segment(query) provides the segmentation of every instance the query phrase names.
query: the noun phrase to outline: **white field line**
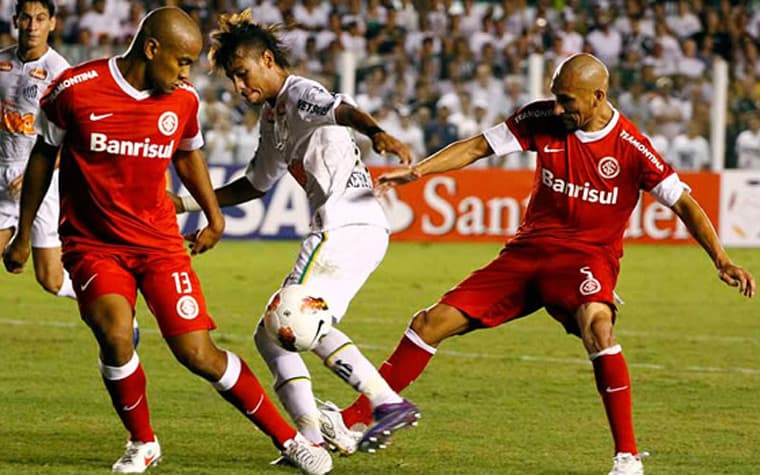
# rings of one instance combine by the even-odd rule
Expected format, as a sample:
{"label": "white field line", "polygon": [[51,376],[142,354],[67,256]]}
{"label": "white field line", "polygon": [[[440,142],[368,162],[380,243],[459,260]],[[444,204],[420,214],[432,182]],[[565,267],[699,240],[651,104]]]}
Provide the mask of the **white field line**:
{"label": "white field line", "polygon": [[[530,363],[545,363],[569,365],[591,365],[586,358],[561,358],[527,355],[519,355],[465,352],[444,350],[439,350],[436,355],[451,356],[459,358],[504,360],[515,360]],[[642,363],[633,363],[629,361],[628,366],[634,368],[680,372],[742,374],[756,376],[760,376],[760,369],[735,367],[672,366]],[[80,327],[84,325],[81,321],[66,322],[52,321],[31,321],[0,318],[0,325],[43,327],[70,328]],[[692,335],[681,337],[687,340],[697,339],[703,341],[711,340],[733,342],[740,340],[745,341],[754,339],[738,337],[712,337],[708,335]],[[220,339],[226,339],[232,341],[252,342],[252,334],[246,335],[218,332],[213,333]],[[360,348],[376,351],[389,351],[389,347],[363,344]],[[151,329],[142,329],[141,332],[145,334],[158,334],[157,330]],[[629,335],[646,336],[651,334],[644,332],[630,332]],[[653,336],[662,334],[651,333]]]}

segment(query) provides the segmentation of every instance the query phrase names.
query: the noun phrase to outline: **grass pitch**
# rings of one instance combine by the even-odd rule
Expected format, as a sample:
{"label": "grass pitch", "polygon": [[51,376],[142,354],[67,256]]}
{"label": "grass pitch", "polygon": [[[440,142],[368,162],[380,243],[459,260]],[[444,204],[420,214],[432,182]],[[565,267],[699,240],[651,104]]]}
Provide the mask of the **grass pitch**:
{"label": "grass pitch", "polygon": [[[493,330],[481,331],[445,342],[425,373],[405,394],[419,404],[424,415],[418,428],[398,434],[390,448],[379,454],[335,459],[335,474],[603,474],[611,468],[612,444],[591,369],[579,340],[564,334],[562,327],[542,312]],[[760,469],[760,300],[749,301],[718,281],[706,255],[697,247],[627,246],[618,291],[626,301],[616,330],[632,373],[635,422],[640,449],[652,452],[645,462],[647,474],[756,474]],[[22,277],[0,274],[0,362],[0,474],[108,474],[112,462],[121,455],[126,435],[112,409],[97,372],[95,340],[79,320],[75,302],[46,296],[35,284],[30,266]],[[137,313],[143,333],[140,356],[146,371],[153,421],[164,452],[163,463],[149,472],[159,474],[287,474],[295,471],[267,465],[277,454],[268,440],[217,395],[211,387],[175,362],[157,333],[155,323],[141,302]],[[384,263],[358,295],[341,326],[378,365],[394,347],[414,311],[429,304],[469,272],[492,258],[500,246],[492,244],[429,245],[393,243]],[[268,387],[271,379],[249,336],[265,303],[289,269],[298,249],[298,242],[227,242],[194,261],[219,328],[215,333],[217,343],[240,354]],[[345,405],[353,399],[353,392],[308,354],[317,396]],[[760,250],[730,250],[734,260],[760,275]]]}

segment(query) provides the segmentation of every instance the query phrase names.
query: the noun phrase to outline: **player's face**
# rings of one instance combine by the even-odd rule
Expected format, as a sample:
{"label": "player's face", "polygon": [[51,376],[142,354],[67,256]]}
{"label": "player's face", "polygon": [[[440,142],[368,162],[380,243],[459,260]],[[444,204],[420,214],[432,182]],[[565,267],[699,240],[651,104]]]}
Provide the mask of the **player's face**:
{"label": "player's face", "polygon": [[225,68],[226,74],[234,84],[235,92],[239,93],[251,104],[258,105],[269,99],[275,98],[279,90],[280,85],[277,80],[277,74],[273,71],[274,59],[267,50],[259,58],[240,48],[233,56]]}
{"label": "player's face", "polygon": [[595,98],[593,92],[562,84],[562,82],[555,82],[552,86],[552,93],[555,95],[556,103],[554,110],[555,115],[559,116],[568,131],[573,131],[584,128],[592,119],[595,108]]}
{"label": "player's face", "polygon": [[55,17],[51,17],[49,11],[42,3],[36,2],[28,2],[23,4],[22,8],[14,18],[14,26],[19,30],[19,45],[22,50],[26,51],[36,49],[43,49],[47,47],[48,36],[55,28],[56,23]]}
{"label": "player's face", "polygon": [[151,88],[155,91],[166,94],[170,93],[184,82],[189,79],[192,65],[198,59],[202,46],[201,41],[197,38],[191,36],[184,38],[178,38],[175,42],[163,46],[159,45],[152,50],[154,54],[149,62],[148,73]]}

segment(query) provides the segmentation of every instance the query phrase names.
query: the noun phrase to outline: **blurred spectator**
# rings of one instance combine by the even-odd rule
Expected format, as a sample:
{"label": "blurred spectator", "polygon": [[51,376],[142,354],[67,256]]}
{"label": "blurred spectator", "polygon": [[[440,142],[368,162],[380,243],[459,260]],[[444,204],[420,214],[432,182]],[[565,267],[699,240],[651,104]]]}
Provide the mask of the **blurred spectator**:
{"label": "blurred spectator", "polygon": [[562,39],[562,45],[564,53],[570,55],[581,52],[585,41],[582,35],[576,31],[576,19],[575,15],[572,11],[568,11],[563,14],[564,20],[564,28],[556,34],[557,36]]}
{"label": "blurred spectator", "polygon": [[667,26],[678,38],[682,39],[690,37],[702,31],[702,26],[700,21],[696,15],[691,10],[690,2],[679,0],[677,6],[677,13],[666,17],[666,22]]}
{"label": "blurred spectator", "polygon": [[467,91],[461,91],[457,94],[458,98],[458,107],[456,111],[452,112],[449,118],[449,122],[457,126],[459,139],[467,138],[476,134],[481,131],[475,117],[471,96]]}
{"label": "blurred spectator", "polygon": [[93,0],[90,7],[79,20],[78,27],[79,43],[92,46],[97,45],[105,45],[119,37],[121,30],[121,25],[118,16],[110,14],[106,11],[106,0]]}
{"label": "blurred spectator", "polygon": [[449,122],[449,118],[453,104],[449,101],[438,101],[436,108],[436,115],[434,119],[424,126],[423,132],[425,139],[426,155],[430,155],[450,144],[457,140],[458,136],[458,130],[457,126]]}
{"label": "blurred spectator", "polygon": [[260,139],[260,110],[249,106],[243,116],[242,123],[234,126],[233,131],[237,139],[234,157],[235,164],[247,164],[258,148]]}
{"label": "blurred spectator", "polygon": [[423,131],[417,123],[413,114],[409,107],[403,106],[398,108],[398,114],[400,122],[398,127],[393,134],[399,140],[410,148],[416,160],[420,160],[426,156],[426,150]]}
{"label": "blurred spectator", "polygon": [[217,116],[210,129],[207,129],[205,136],[205,151],[206,157],[209,163],[220,165],[231,165],[235,163],[235,153],[237,145],[237,137],[233,129],[228,113],[222,113]]}
{"label": "blurred spectator", "polygon": [[702,134],[704,133],[699,122],[695,121],[691,121],[687,128],[687,132],[678,135],[674,138],[666,156],[671,165],[678,171],[701,171],[710,169],[710,147],[708,142]]}
{"label": "blurred spectator", "polygon": [[691,105],[690,101],[685,101],[679,98],[675,95],[672,87],[673,81],[667,77],[660,77],[656,83],[656,93],[649,103],[649,113],[654,120],[658,130],[670,141],[677,135],[684,130],[684,124],[688,122],[691,118]]}
{"label": "blurred spectator", "polygon": [[747,169],[760,170],[760,113],[755,112],[749,116],[747,129],[741,132],[738,136],[736,142],[737,168]]}
{"label": "blurred spectator", "polygon": [[690,78],[702,77],[705,73],[707,66],[704,61],[697,54],[697,43],[692,39],[687,39],[683,41],[683,55],[677,63],[677,73]]}
{"label": "blurred spectator", "polygon": [[316,0],[302,0],[294,5],[293,10],[293,19],[300,29],[311,32],[317,32],[326,28],[328,24],[328,13],[321,3]]}
{"label": "blurred spectator", "polygon": [[609,68],[617,65],[620,59],[622,51],[622,35],[616,30],[610,27],[611,18],[607,12],[604,12],[599,15],[597,23],[598,27],[586,36],[587,43],[591,46],[593,54],[595,55]]}

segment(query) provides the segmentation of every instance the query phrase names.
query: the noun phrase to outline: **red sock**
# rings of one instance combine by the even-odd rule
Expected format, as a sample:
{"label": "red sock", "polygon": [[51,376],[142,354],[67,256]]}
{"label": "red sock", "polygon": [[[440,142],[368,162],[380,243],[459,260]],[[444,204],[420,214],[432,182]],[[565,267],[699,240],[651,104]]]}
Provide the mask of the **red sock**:
{"label": "red sock", "polygon": [[112,403],[127,430],[130,434],[131,441],[149,442],[156,439],[151,425],[146,394],[146,378],[142,367],[139,363],[131,374],[121,379],[113,380],[102,378],[111,397]]}
{"label": "red sock", "polygon": [[240,358],[240,372],[236,383],[228,390],[218,392],[254,423],[258,428],[271,437],[276,445],[281,448],[286,441],[295,437],[296,431],[281,415],[255,376],[250,370],[244,361]]}
{"label": "red sock", "polygon": [[[381,365],[379,372],[393,390],[399,393],[416,380],[423,371],[434,354],[416,344],[405,334],[389,358]],[[353,404],[342,411],[342,415],[345,425],[350,428],[357,423],[368,425],[373,421],[372,408],[368,399],[363,395],[355,400]]]}
{"label": "red sock", "polygon": [[630,378],[626,362],[621,352],[601,355],[593,359],[593,364],[597,387],[603,401],[615,444],[616,452],[638,453],[636,445],[632,419],[631,386]]}

